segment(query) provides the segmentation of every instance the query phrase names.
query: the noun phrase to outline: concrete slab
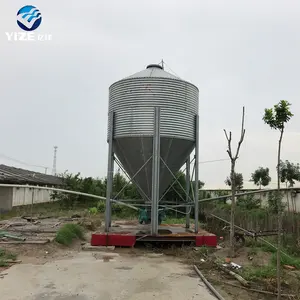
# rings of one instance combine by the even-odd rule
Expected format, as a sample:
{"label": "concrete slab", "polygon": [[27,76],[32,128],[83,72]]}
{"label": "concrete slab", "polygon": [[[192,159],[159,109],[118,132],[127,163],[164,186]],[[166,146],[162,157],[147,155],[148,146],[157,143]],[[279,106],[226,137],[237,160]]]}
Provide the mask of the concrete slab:
{"label": "concrete slab", "polygon": [[9,273],[0,281],[1,299],[6,300],[116,300],[151,300],[156,299],[165,300],[190,300],[194,299],[209,300],[216,300],[214,298],[195,275],[192,269],[170,258],[163,256],[154,260],[146,257],[135,257],[126,255],[115,256],[113,260],[96,259],[92,252],[81,252],[74,258],[50,262],[43,265],[23,264],[14,266],[5,272]]}

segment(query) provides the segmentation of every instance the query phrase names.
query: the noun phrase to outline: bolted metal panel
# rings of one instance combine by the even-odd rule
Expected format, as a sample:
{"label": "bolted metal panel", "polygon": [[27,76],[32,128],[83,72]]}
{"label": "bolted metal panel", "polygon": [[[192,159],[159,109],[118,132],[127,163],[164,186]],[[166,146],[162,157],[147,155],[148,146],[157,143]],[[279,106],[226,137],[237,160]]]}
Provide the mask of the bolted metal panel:
{"label": "bolted metal panel", "polygon": [[193,85],[187,82],[177,79],[149,77],[151,78],[135,78],[122,80],[112,85],[109,92],[109,112],[113,111],[116,112],[115,135],[116,138],[120,137],[144,135],[149,136],[153,135],[153,129],[154,107],[161,107],[161,136],[169,136],[192,140],[194,140],[194,117],[198,112],[198,89]]}
{"label": "bolted metal panel", "polygon": [[[153,146],[154,108],[159,106],[160,110],[160,155],[173,173],[177,172],[195,147],[195,117],[198,113],[198,105],[199,92],[197,87],[192,84],[177,77],[163,70],[161,66],[149,65],[147,69],[112,84],[109,89],[109,117],[108,124],[110,124],[110,119],[111,112],[114,112],[114,133],[113,150],[128,173],[132,177],[148,159],[152,156]],[[152,175],[152,161],[150,161],[144,169],[136,176],[134,180],[143,192],[140,194],[146,194],[145,199],[151,199]],[[171,182],[173,177],[161,161],[160,165],[159,184],[159,195],[161,196]],[[110,125],[108,127],[108,134],[110,131]]]}

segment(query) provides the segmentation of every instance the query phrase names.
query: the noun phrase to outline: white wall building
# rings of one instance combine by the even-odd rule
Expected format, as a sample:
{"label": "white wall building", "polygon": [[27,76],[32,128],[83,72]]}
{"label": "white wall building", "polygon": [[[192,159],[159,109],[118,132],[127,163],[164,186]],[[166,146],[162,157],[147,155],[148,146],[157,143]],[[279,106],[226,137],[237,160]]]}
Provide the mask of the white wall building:
{"label": "white wall building", "polygon": [[[284,196],[282,200],[282,202],[287,205],[285,205],[285,210],[295,211],[296,212],[300,212],[300,188],[295,188],[292,190],[281,189],[284,193]],[[259,193],[254,194],[254,198],[261,199],[262,203],[262,206],[268,206],[268,201],[269,193],[273,191],[272,190],[268,190],[266,189]],[[221,191],[227,192],[229,196],[231,194],[231,190],[229,189],[204,189],[201,191],[205,191],[209,193],[210,193],[211,197],[217,197]],[[260,190],[254,189],[244,189],[239,193],[254,191],[258,191]],[[230,198],[228,198],[226,202],[230,204]],[[245,197],[247,196],[242,196]]]}
{"label": "white wall building", "polygon": [[14,187],[10,186],[2,187],[0,185],[0,212],[10,211],[13,207],[18,206],[33,204],[44,203],[53,201],[51,198],[52,191],[45,190],[43,189],[39,189],[38,186],[58,187],[62,184],[62,180],[60,177],[48,175],[40,173],[22,169],[12,167],[4,165],[0,165],[0,184],[5,184],[33,185],[38,187],[33,189],[28,187]]}

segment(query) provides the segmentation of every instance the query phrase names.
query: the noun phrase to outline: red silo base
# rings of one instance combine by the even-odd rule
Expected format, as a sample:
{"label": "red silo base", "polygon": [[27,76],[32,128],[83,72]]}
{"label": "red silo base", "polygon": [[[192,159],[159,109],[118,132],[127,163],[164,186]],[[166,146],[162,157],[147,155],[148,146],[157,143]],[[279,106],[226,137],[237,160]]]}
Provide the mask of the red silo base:
{"label": "red silo base", "polygon": [[178,226],[170,226],[166,227],[164,226],[162,230],[168,230],[170,233],[159,234],[154,236],[149,234],[141,233],[135,230],[129,231],[123,231],[119,229],[120,231],[116,232],[102,233],[96,233],[92,234],[91,243],[92,246],[106,246],[129,247],[134,247],[137,241],[140,242],[157,242],[168,243],[172,242],[193,243],[198,247],[202,246],[215,247],[217,246],[217,239],[216,235],[207,232],[203,230],[199,231],[197,234],[190,231],[185,231],[185,229]]}

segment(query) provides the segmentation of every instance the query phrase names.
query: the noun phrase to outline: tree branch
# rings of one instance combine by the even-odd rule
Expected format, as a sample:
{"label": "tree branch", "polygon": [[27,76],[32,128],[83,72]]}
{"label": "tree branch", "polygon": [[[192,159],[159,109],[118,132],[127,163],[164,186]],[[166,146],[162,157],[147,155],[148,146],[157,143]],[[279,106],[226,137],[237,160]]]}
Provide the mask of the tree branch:
{"label": "tree branch", "polygon": [[241,145],[244,139],[245,133],[244,125],[245,113],[245,107],[243,107],[242,120],[241,133],[240,140],[239,140],[237,149],[236,154],[234,158],[236,160],[238,157]]}
{"label": "tree branch", "polygon": [[227,152],[231,160],[233,159],[232,155],[231,146],[232,134],[230,130],[229,135],[229,137],[226,130],[224,128],[224,131],[226,138],[228,142],[228,148]]}

